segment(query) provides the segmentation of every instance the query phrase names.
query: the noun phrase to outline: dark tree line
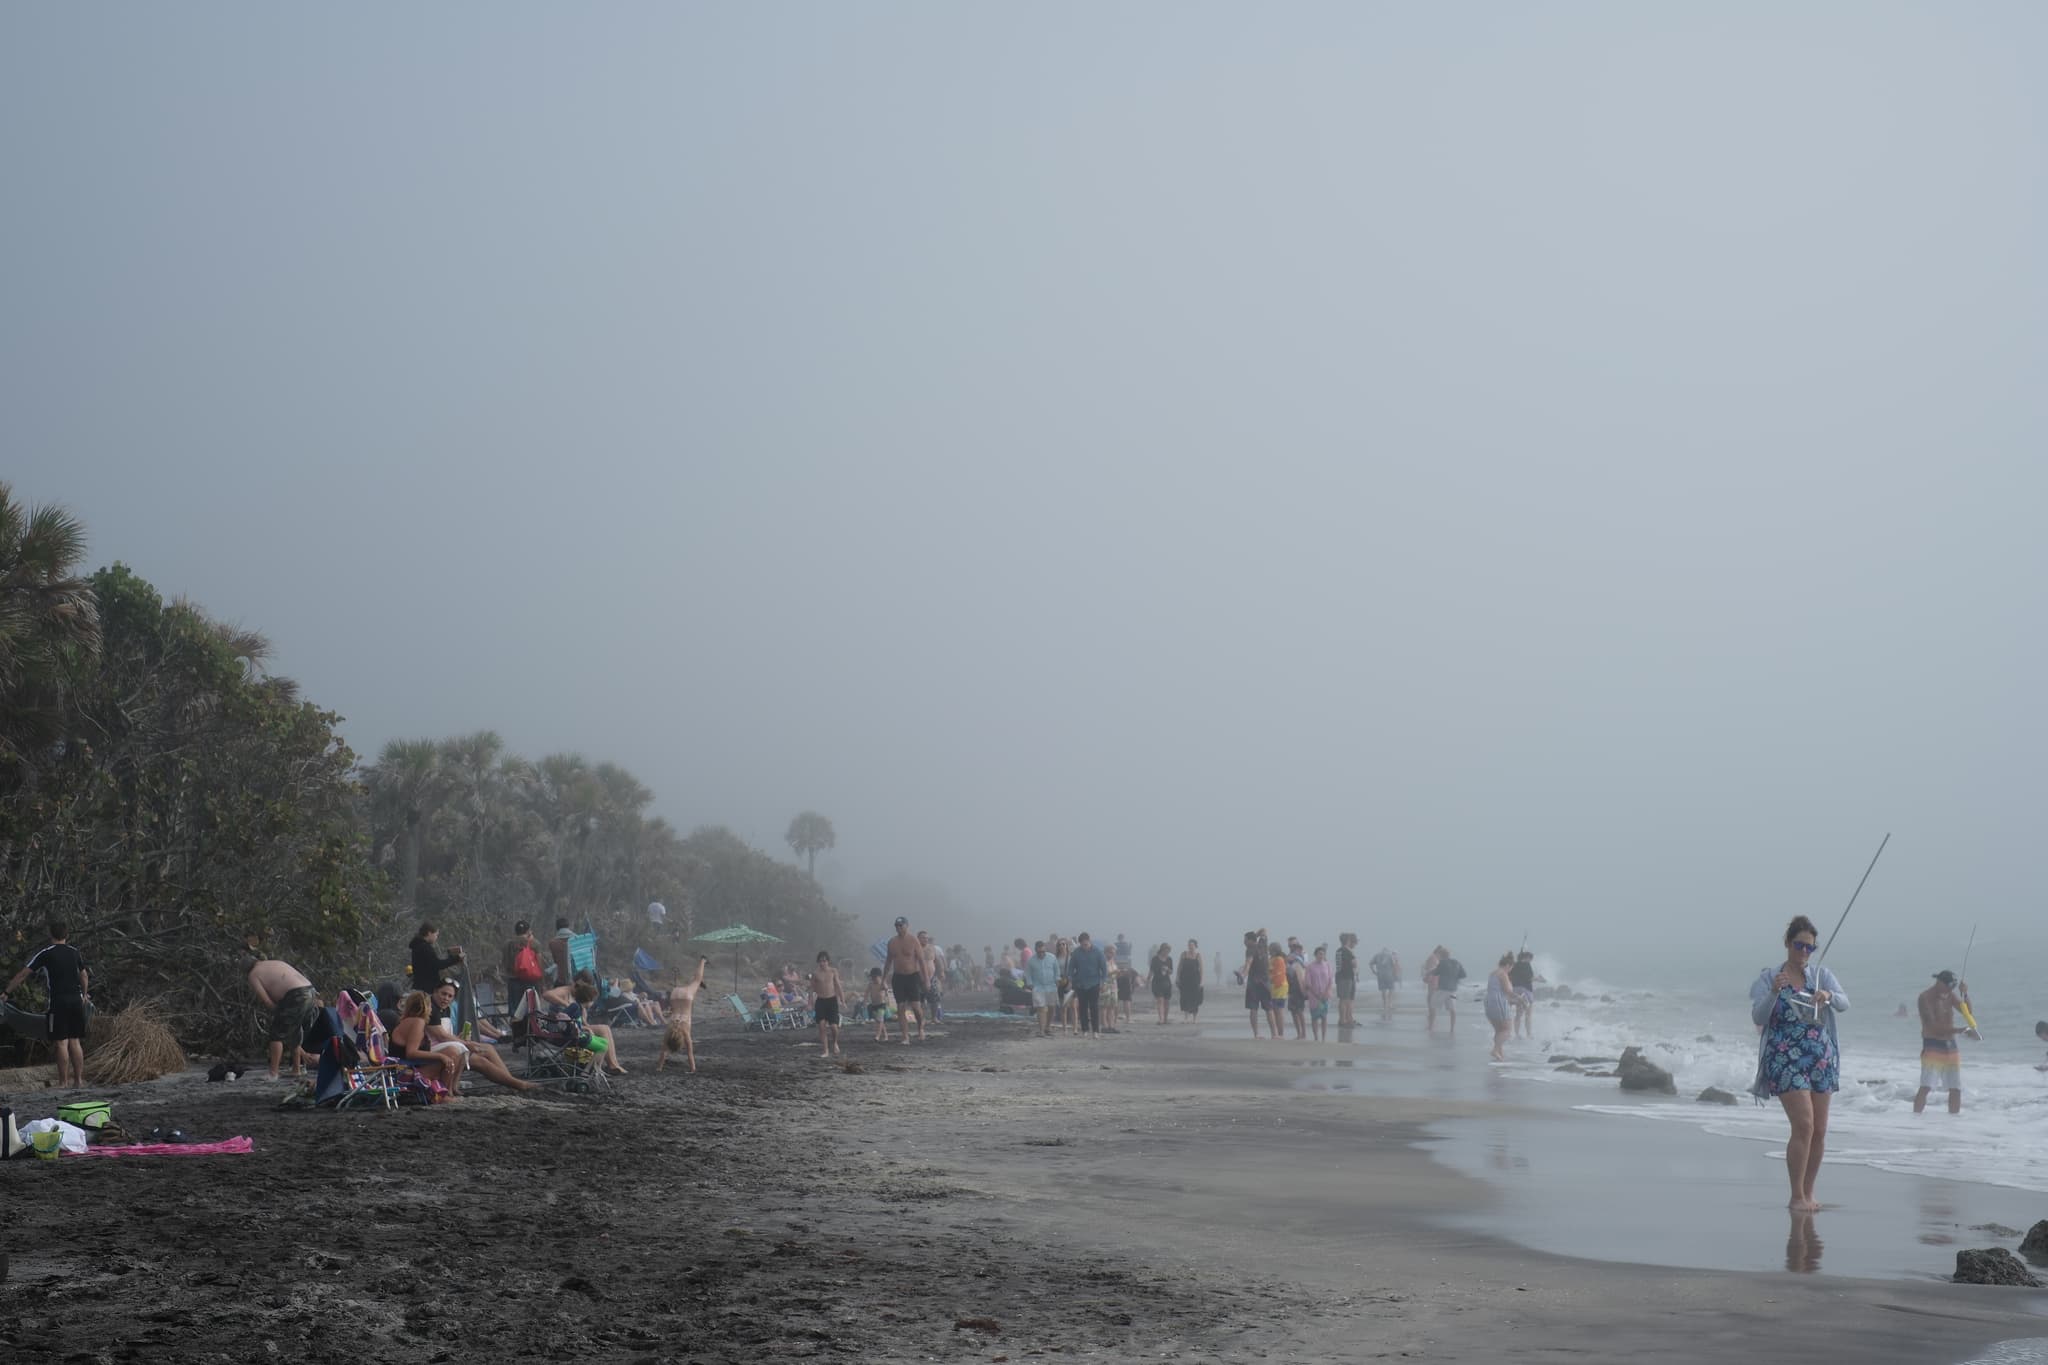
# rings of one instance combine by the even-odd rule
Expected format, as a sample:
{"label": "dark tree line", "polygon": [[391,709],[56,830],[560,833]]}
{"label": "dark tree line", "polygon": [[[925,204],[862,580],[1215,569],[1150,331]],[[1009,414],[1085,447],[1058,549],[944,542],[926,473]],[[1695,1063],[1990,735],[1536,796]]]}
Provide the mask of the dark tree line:
{"label": "dark tree line", "polygon": [[468,941],[486,962],[517,917],[551,926],[556,915],[597,930],[615,962],[646,936],[646,903],[668,905],[671,942],[646,945],[669,960],[688,956],[677,938],[742,920],[806,947],[848,948],[854,933],[807,875],[715,827],[683,836],[649,811],[654,794],[622,767],[563,753],[528,762],[487,731],[447,739],[394,742],[363,766],[337,732],[340,717],[303,698],[294,682],[270,673],[265,639],[160,593],[122,564],[82,576],[83,528],[61,508],[24,509],[0,483],[0,943],[16,964],[41,942],[48,919],[63,918],[94,964],[95,995],[104,1009],[147,998],[194,1048],[239,1042],[250,1020],[238,969],[243,934],[252,928],[321,983],[389,976],[422,917],[444,924],[443,943]]}

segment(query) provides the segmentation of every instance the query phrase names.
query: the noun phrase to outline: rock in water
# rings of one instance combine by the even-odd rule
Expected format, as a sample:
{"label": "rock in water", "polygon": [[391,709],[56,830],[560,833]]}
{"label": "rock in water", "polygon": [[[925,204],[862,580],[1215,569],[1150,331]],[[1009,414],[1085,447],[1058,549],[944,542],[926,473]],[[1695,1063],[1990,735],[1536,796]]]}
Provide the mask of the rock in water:
{"label": "rock in water", "polygon": [[1677,1094],[1675,1083],[1670,1073],[1644,1059],[1637,1047],[1628,1047],[1615,1067],[1621,1088],[1630,1091],[1654,1091],[1673,1095]]}
{"label": "rock in water", "polygon": [[2026,1235],[2020,1247],[2020,1255],[2028,1260],[2038,1264],[2048,1264],[2048,1220],[2037,1221]]}
{"label": "rock in water", "polygon": [[1697,1098],[1697,1102],[1719,1104],[1732,1106],[1738,1102],[1736,1096],[1729,1092],[1715,1087],[1707,1087]]}
{"label": "rock in water", "polygon": [[1562,1065],[1554,1067],[1554,1071],[1576,1074],[1585,1074],[1585,1069],[1574,1062],[1568,1062]]}
{"label": "rock in water", "polygon": [[1956,1256],[1956,1270],[1952,1278],[1955,1283],[2030,1287],[2040,1287],[2040,1283],[2012,1253],[2001,1247],[1959,1251]]}

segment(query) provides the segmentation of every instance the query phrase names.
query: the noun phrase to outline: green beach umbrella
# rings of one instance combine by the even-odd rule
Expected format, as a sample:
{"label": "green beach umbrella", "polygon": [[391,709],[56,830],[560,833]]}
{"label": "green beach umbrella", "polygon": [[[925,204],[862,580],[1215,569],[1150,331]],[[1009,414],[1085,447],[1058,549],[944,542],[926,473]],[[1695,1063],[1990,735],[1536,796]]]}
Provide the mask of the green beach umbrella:
{"label": "green beach umbrella", "polygon": [[695,942],[733,945],[735,957],[735,991],[739,990],[739,945],[751,943],[780,943],[784,941],[777,936],[752,929],[742,924],[732,926],[695,937]]}

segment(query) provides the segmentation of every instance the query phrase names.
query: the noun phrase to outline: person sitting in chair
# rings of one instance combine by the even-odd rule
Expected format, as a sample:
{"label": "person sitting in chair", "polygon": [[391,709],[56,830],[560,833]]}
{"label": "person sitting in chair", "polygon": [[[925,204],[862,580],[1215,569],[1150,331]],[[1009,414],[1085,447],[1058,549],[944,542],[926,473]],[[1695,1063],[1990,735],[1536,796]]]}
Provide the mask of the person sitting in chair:
{"label": "person sitting in chair", "polygon": [[[455,1000],[457,989],[454,983],[444,981],[438,985],[430,998],[430,1008],[425,1033],[425,1048],[435,1054],[459,1060],[463,1069],[472,1069],[501,1086],[520,1091],[535,1089],[533,1084],[513,1076],[494,1047],[483,1041],[466,1042],[458,1038],[446,1027],[445,1020]],[[399,1047],[395,1030],[392,1036],[394,1048]],[[401,1029],[407,1024],[401,1008]]]}

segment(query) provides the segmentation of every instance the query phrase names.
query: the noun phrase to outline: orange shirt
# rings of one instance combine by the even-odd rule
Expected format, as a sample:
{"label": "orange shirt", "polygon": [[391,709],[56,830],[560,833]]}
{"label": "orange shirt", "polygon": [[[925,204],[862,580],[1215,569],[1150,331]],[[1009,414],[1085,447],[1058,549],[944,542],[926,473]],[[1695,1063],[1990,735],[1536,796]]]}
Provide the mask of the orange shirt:
{"label": "orange shirt", "polygon": [[1275,956],[1268,959],[1270,997],[1276,1001],[1286,1000],[1289,995],[1288,970],[1286,958]]}

